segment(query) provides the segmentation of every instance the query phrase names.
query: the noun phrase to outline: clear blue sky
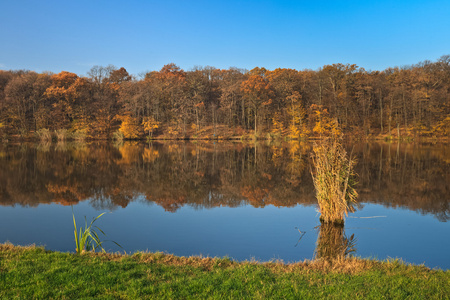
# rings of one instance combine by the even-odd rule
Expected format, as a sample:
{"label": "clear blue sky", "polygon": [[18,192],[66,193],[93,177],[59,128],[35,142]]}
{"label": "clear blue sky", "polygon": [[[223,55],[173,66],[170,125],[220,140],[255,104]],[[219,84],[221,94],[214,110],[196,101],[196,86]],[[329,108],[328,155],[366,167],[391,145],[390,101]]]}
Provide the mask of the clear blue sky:
{"label": "clear blue sky", "polygon": [[425,60],[434,61],[444,54],[450,54],[450,0],[406,1],[274,1],[220,1],[170,0],[148,1],[101,1],[97,0],[81,1],[43,1],[0,0],[0,69],[27,69],[39,72],[46,71],[59,72],[64,70],[83,75],[94,65],[124,67],[133,74],[160,69],[163,65],[172,62],[187,70],[195,66],[212,66],[220,68],[236,67],[250,69],[256,66],[273,69],[278,67],[315,70],[326,64],[341,63],[354,63],[369,70],[382,70],[389,67],[413,64]]}

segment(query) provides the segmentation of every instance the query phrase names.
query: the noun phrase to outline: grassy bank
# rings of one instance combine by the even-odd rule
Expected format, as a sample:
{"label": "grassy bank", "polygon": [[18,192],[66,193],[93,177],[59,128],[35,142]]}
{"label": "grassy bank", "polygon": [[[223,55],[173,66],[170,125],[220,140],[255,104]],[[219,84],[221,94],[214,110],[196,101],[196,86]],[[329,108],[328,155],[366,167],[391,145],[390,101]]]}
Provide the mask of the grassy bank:
{"label": "grassy bank", "polygon": [[352,258],[344,260],[337,260],[331,263],[324,260],[291,264],[246,262],[240,263],[226,259],[192,257],[188,258],[158,253],[137,253],[133,255],[103,254],[90,253],[81,255],[48,251],[38,247],[19,247],[8,244],[0,244],[0,299],[20,298],[24,299],[39,298],[43,299],[56,298],[131,298],[171,298],[175,299],[186,298],[233,298],[237,299],[246,298],[346,298],[443,299],[450,297],[450,271],[431,270],[425,267],[409,266],[397,261],[382,262]]}

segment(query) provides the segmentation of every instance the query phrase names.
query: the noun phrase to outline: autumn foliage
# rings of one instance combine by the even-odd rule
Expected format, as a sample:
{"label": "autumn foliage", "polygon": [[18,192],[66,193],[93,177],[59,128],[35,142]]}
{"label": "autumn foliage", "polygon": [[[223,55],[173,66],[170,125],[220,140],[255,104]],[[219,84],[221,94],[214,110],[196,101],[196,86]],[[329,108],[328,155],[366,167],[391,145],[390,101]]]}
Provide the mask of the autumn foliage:
{"label": "autumn foliage", "polygon": [[427,61],[403,68],[389,68],[383,71],[368,71],[353,64],[339,64],[327,65],[316,71],[279,68],[272,70],[257,67],[249,71],[234,68],[222,69],[206,66],[187,71],[172,63],[164,66],[161,70],[149,72],[139,80],[122,68],[94,66],[85,77],[65,71],[55,74],[26,71],[0,71],[0,134],[4,137],[32,137],[40,130],[67,130],[69,135],[90,139],[110,139],[114,132],[122,132],[127,139],[193,138],[206,139],[253,137],[282,137],[295,140],[336,134],[337,123],[344,134],[349,133],[358,137],[377,136],[381,138],[448,137],[450,133],[450,56],[446,55],[434,62]]}

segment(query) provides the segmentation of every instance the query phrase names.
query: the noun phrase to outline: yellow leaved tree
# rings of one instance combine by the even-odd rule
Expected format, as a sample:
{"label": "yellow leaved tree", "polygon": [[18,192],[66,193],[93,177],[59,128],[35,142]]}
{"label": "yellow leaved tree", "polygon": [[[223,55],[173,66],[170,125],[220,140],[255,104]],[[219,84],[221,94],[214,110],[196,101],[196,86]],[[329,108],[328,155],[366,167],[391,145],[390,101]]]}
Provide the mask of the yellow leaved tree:
{"label": "yellow leaved tree", "polygon": [[134,139],[138,138],[139,134],[139,125],[137,120],[138,119],[129,115],[123,115],[116,117],[122,121],[119,131],[123,134],[124,138],[129,139]]}
{"label": "yellow leaved tree", "polygon": [[313,127],[313,132],[322,136],[328,136],[332,135],[334,136],[338,136],[342,133],[338,123],[337,119],[331,118],[327,109],[320,105],[313,104],[310,108],[315,124],[314,129]]}
{"label": "yellow leaved tree", "polygon": [[437,134],[440,135],[448,136],[450,133],[450,114],[448,114],[443,120],[439,121],[436,125],[432,127],[432,132]]}
{"label": "yellow leaved tree", "polygon": [[283,132],[284,128],[280,113],[276,112],[273,117],[272,120],[272,128],[271,132],[276,135],[279,136],[281,136]]}
{"label": "yellow leaved tree", "polygon": [[289,134],[289,138],[294,139],[303,138],[308,136],[309,132],[308,128],[307,128],[305,120],[306,112],[301,102],[301,95],[295,91],[289,96],[285,99],[290,103],[287,108],[287,112],[290,117]]}
{"label": "yellow leaved tree", "polygon": [[142,122],[142,124],[144,127],[144,131],[148,132],[149,139],[150,138],[152,138],[153,132],[155,129],[159,128],[160,122],[156,121],[153,117],[145,117]]}

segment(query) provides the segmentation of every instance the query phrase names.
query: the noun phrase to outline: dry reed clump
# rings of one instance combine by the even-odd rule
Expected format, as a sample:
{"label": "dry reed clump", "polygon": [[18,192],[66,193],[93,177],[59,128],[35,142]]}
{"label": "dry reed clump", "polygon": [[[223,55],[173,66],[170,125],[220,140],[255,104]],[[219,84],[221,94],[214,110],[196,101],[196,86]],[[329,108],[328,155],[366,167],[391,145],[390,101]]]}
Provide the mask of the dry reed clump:
{"label": "dry reed clump", "polygon": [[285,263],[281,262],[273,263],[263,263],[264,266],[275,273],[304,273],[319,272],[328,273],[330,272],[335,273],[356,274],[370,270],[380,265],[380,263],[372,260],[353,257],[337,257],[339,258],[327,259],[321,259],[307,260],[294,263]]}
{"label": "dry reed clump", "polygon": [[36,131],[35,134],[37,136],[41,142],[51,142],[52,138],[52,135],[49,129],[44,128]]}
{"label": "dry reed clump", "polygon": [[354,167],[356,160],[351,157],[347,157],[347,153],[341,143],[342,139],[338,137],[333,137],[325,139],[314,146],[313,150],[312,159],[315,172],[311,171],[316,192],[316,197],[318,201],[321,221],[325,223],[338,223],[343,224],[344,218],[348,213],[354,211],[354,204],[358,195],[354,187],[355,183],[354,178],[355,178]]}
{"label": "dry reed clump", "polygon": [[68,140],[69,134],[68,130],[64,129],[57,129],[59,130],[55,130],[55,135],[58,141],[62,142],[66,140],[67,138]]}
{"label": "dry reed clump", "polygon": [[72,139],[76,141],[84,141],[86,140],[88,135],[87,133],[87,129],[81,129],[74,131],[71,135]]}
{"label": "dry reed clump", "polygon": [[22,252],[37,248],[42,248],[43,250],[43,247],[39,247],[34,244],[29,245],[25,246],[17,246],[9,242],[4,242],[6,243],[0,243],[0,252],[10,251],[21,252]]}
{"label": "dry reed clump", "polygon": [[43,249],[43,247],[38,247],[33,244],[32,245],[24,246],[16,246],[9,242],[4,242],[6,243],[0,244],[0,261],[1,263],[2,258],[10,258],[21,254],[34,249],[39,248]]}

